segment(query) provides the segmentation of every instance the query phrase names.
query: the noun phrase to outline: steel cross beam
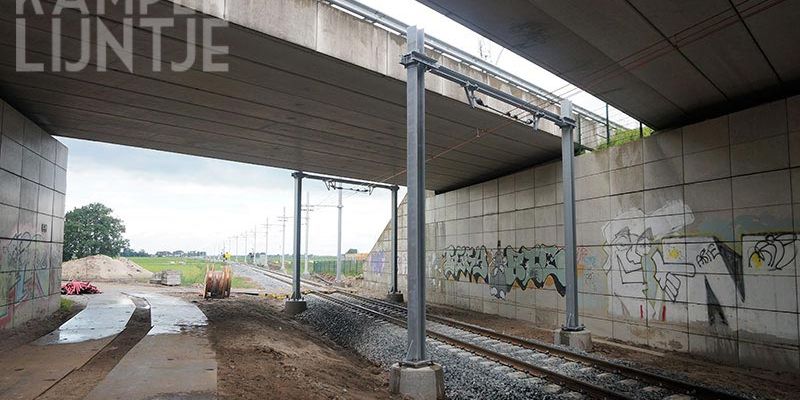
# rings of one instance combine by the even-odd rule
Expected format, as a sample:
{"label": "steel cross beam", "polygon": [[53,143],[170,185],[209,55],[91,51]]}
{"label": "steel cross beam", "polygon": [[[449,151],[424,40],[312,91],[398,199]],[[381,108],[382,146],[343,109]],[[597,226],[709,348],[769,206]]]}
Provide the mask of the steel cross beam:
{"label": "steel cross beam", "polygon": [[563,128],[565,126],[575,127],[577,122],[570,116],[565,117],[532,104],[522,99],[497,89],[470,77],[441,65],[434,59],[425,55],[422,51],[413,50],[402,57],[401,64],[408,68],[411,65],[417,65],[423,67],[426,71],[450,81],[454,82],[462,86],[465,90],[471,105],[475,108],[475,102],[474,93],[478,92],[522,110],[529,112],[532,116],[534,120],[534,126],[537,119],[542,118],[553,122],[558,126]]}
{"label": "steel cross beam", "polygon": [[293,174],[293,176],[299,176],[302,178],[322,181],[325,182],[331,182],[354,185],[391,190],[398,187],[397,185],[393,185],[381,183],[358,180],[351,179],[347,179],[318,175],[310,174],[298,171]]}
{"label": "steel cross beam", "polygon": [[567,331],[579,331],[584,329],[578,320],[578,309],[574,180],[574,154],[575,146],[573,135],[576,122],[572,115],[572,104],[568,99],[561,102],[561,113],[557,114],[443,66],[433,59],[425,55],[425,33],[413,26],[407,30],[408,52],[401,60],[407,71],[407,164],[408,198],[408,348],[404,364],[412,367],[430,363],[425,350],[425,209],[425,72],[430,73],[461,85],[464,89],[472,107],[478,102],[474,94],[480,93],[530,113],[533,118],[533,126],[536,131],[540,117],[551,121],[562,129],[562,149],[564,200],[566,311],[566,323],[563,329]]}

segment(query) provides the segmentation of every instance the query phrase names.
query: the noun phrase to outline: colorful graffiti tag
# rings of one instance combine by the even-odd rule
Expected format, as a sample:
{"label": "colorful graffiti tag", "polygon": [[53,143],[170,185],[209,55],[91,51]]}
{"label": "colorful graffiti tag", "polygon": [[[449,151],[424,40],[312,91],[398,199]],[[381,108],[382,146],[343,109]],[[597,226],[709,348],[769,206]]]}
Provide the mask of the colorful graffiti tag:
{"label": "colorful graffiti tag", "polygon": [[[579,282],[593,290],[612,294],[607,308],[610,314],[633,318],[679,322],[685,320],[685,314],[668,315],[668,305],[680,302],[706,305],[707,313],[699,320],[713,324],[729,324],[723,307],[732,307],[746,302],[747,280],[758,274],[768,274],[794,268],[800,235],[784,232],[742,235],[738,242],[739,252],[714,236],[687,236],[682,229],[694,221],[692,210],[681,201],[673,201],[647,215],[637,208],[624,213],[601,227],[605,243],[600,249],[578,248]],[[445,278],[487,284],[490,295],[504,300],[515,286],[524,291],[529,287],[542,288],[549,281],[561,295],[565,295],[564,254],[559,246],[536,245],[531,247],[489,249],[485,247],[450,246],[441,254],[436,266]],[[594,280],[604,274],[605,288]],[[593,267],[602,262],[601,270]]]}
{"label": "colorful graffiti tag", "polygon": [[515,284],[523,290],[531,286],[542,288],[550,277],[557,291],[563,296],[565,292],[564,279],[564,255],[561,247],[553,246],[520,247],[518,250],[510,246],[491,252],[484,247],[458,247],[452,246],[445,251],[439,261],[439,268],[446,278],[457,280],[468,278],[470,282],[483,282],[489,284],[490,295],[504,300]]}
{"label": "colorful graffiti tag", "polygon": [[[0,247],[0,271],[6,271],[0,275],[0,294],[2,298],[0,309],[0,329],[7,328],[13,319],[16,305],[24,301],[32,299],[38,294],[43,293],[45,289],[41,284],[37,285],[35,277],[38,269],[46,271],[49,257],[37,256],[37,250],[39,244],[36,240],[42,237],[38,235],[34,235],[26,232],[18,234],[13,238]],[[49,290],[49,276],[46,282]],[[43,250],[38,252],[44,254]]]}

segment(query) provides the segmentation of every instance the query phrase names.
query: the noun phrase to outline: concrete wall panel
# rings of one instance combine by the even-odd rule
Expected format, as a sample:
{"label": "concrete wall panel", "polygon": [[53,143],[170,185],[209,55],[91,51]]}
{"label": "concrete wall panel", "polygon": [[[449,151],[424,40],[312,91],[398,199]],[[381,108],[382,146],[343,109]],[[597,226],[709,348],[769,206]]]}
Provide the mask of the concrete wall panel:
{"label": "concrete wall panel", "polygon": [[721,147],[727,147],[730,143],[729,133],[728,116],[724,116],[683,127],[683,149],[685,154],[690,154]]}
{"label": "concrete wall panel", "polygon": [[[800,168],[789,168],[793,156],[784,150],[793,142],[787,131],[786,111],[798,107],[785,101],[755,107],[732,115],[657,134],[640,141],[577,157],[576,202],[579,286],[582,321],[597,335],[668,350],[685,351],[730,364],[796,370],[800,357],[798,325],[800,298]],[[448,217],[428,263],[431,301],[514,318],[554,329],[564,319],[563,216],[560,193],[560,163],[550,163],[457,191],[436,195],[430,202],[433,214]],[[365,275],[366,286],[385,290],[389,268]],[[458,215],[458,206],[482,199],[482,215]],[[376,258],[388,248],[388,227],[370,255]],[[773,141],[774,160],[761,143]],[[746,159],[748,149],[760,160]],[[470,284],[467,275],[478,276]]]}
{"label": "concrete wall panel", "polygon": [[779,135],[731,146],[731,172],[735,175],[749,174],[785,168],[789,168],[789,153],[781,150],[788,148],[788,137],[785,133]]}
{"label": "concrete wall panel", "polygon": [[[61,243],[63,239],[64,196],[65,186],[65,169],[55,167],[54,161],[66,167],[67,151],[65,147],[6,103],[0,101],[2,112],[3,129],[0,135],[0,300],[0,330],[21,326],[30,319],[43,317],[56,310],[60,293]],[[62,172],[59,185],[60,192],[54,191],[56,168]]]}
{"label": "concrete wall panel", "polygon": [[684,168],[684,181],[688,183],[719,179],[728,178],[731,174],[731,150],[727,146],[714,149],[701,151],[685,155],[683,158]]}

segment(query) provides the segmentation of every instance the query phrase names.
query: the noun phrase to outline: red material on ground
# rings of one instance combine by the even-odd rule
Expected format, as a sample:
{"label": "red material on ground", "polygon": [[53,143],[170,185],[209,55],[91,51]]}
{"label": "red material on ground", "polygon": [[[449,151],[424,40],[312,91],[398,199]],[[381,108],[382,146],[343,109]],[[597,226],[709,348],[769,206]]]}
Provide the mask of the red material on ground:
{"label": "red material on ground", "polygon": [[70,295],[95,294],[103,293],[98,288],[88,282],[77,281],[73,280],[62,285],[61,294]]}

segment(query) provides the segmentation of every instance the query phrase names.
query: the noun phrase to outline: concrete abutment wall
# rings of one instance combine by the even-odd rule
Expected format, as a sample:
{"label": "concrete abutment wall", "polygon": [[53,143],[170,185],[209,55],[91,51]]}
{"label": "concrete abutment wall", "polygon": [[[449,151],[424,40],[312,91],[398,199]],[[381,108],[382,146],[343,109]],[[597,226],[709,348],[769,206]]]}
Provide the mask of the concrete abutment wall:
{"label": "concrete abutment wall", "polygon": [[[800,97],[793,97],[673,130],[661,132],[642,140],[576,158],[577,229],[581,320],[596,335],[649,346],[701,355],[727,364],[797,371],[800,367],[798,328],[800,228]],[[564,323],[563,207],[560,163],[549,163],[508,176],[428,198],[426,214],[428,301],[519,319],[521,324],[553,329]],[[365,271],[365,286],[386,291],[390,271],[388,226],[372,250]],[[400,282],[405,286],[405,204],[400,205]]]}
{"label": "concrete abutment wall", "polygon": [[0,134],[0,330],[9,329],[19,326],[31,319],[45,316],[57,310],[60,304],[60,286],[65,204],[67,156],[67,148],[9,105],[0,100],[0,115],[2,119]]}

